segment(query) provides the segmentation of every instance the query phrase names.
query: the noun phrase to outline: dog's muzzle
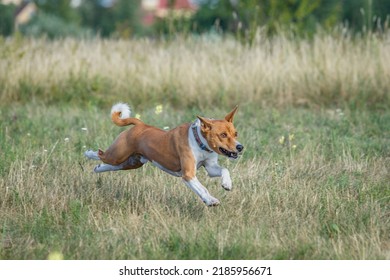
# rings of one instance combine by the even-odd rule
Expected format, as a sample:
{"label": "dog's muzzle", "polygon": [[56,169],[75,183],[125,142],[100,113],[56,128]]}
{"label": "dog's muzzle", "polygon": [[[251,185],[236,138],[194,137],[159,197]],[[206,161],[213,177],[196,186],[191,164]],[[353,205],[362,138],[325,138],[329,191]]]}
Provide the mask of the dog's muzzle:
{"label": "dog's muzzle", "polygon": [[237,159],[240,153],[243,151],[244,147],[244,146],[239,143],[236,146],[236,148],[237,152],[233,152],[225,149],[221,147],[220,146],[219,150],[221,153],[229,158],[233,159]]}

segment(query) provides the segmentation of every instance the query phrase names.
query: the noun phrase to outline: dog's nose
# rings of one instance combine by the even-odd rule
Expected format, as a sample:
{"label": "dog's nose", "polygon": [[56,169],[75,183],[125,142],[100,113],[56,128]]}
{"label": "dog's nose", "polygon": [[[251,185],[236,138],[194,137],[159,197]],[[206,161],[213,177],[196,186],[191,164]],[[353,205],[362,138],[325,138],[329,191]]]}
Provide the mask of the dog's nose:
{"label": "dog's nose", "polygon": [[236,146],[237,151],[240,152],[244,149],[243,145],[239,144]]}

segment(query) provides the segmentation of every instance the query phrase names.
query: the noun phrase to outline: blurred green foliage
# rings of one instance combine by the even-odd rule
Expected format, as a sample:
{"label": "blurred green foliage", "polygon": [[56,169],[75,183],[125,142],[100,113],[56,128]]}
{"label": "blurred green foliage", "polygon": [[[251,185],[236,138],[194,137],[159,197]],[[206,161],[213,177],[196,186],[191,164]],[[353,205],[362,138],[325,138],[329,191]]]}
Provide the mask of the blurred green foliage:
{"label": "blurred green foliage", "polygon": [[98,34],[104,37],[113,36],[126,38],[134,35],[139,32],[140,24],[140,6],[139,1],[131,0],[119,0],[115,1],[115,5],[107,7],[99,4],[102,1],[90,0],[84,0],[77,10],[79,11],[81,18],[81,22],[83,26],[88,26]]}
{"label": "blurred green foliage", "polygon": [[72,0],[36,0],[38,1],[34,1],[40,10],[46,13],[60,18],[66,22],[72,22],[75,24],[79,24],[81,20],[80,14],[77,10],[72,8],[71,4]]}
{"label": "blurred green foliage", "polygon": [[5,5],[0,3],[0,34],[7,36],[12,34],[13,28],[13,18],[16,7],[13,5]]}
{"label": "blurred green foliage", "polygon": [[249,0],[245,1],[231,0],[224,0],[220,1],[210,0],[202,0],[200,8],[192,19],[196,32],[204,32],[212,29],[223,32],[230,32],[251,39],[258,28],[265,28],[268,33],[273,34],[287,30],[299,35],[311,35],[315,33],[319,27],[326,30],[332,29],[341,24],[346,25],[355,31],[376,31],[387,27],[388,17],[390,14],[390,1],[380,0],[346,0],[342,1],[334,0]]}
{"label": "blurred green foliage", "polygon": [[76,24],[72,22],[66,22],[64,19],[49,13],[40,12],[37,16],[34,17],[28,25],[24,25],[20,27],[20,31],[25,35],[38,37],[41,36],[45,36],[51,39],[58,38],[70,37],[79,38],[85,38],[92,37],[92,32],[90,29],[81,27]]}
{"label": "blurred green foliage", "polygon": [[[386,0],[248,0],[193,0],[199,7],[190,17],[187,12],[183,17],[171,12],[164,18],[157,18],[152,26],[146,26],[142,24],[143,13],[141,9],[141,0],[118,0],[114,1],[90,0],[83,0],[79,6],[73,8],[70,0],[36,0],[35,3],[38,7],[37,18],[20,30],[29,35],[39,35],[43,33],[50,37],[74,36],[78,37],[87,33],[94,34],[104,37],[115,37],[126,38],[145,35],[152,36],[216,32],[222,34],[233,34],[241,39],[252,41],[259,29],[266,30],[267,34],[272,34],[287,31],[300,36],[311,36],[320,29],[325,30],[330,30],[341,25],[345,26],[356,33],[381,31],[387,28],[390,12],[390,1]],[[0,34],[7,36],[13,33],[13,20],[16,7],[12,5],[0,5]],[[173,7],[175,0],[170,0],[168,5]],[[59,32],[53,32],[55,28]]]}

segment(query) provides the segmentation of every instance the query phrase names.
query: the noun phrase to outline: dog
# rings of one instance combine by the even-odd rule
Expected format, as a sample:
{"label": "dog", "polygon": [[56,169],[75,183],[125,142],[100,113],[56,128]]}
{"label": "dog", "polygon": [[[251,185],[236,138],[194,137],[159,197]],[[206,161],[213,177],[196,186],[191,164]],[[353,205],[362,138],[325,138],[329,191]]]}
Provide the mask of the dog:
{"label": "dog", "polygon": [[243,145],[237,141],[237,132],[233,124],[233,119],[238,107],[238,105],[221,120],[210,119],[198,116],[194,123],[186,123],[168,131],[146,124],[139,119],[130,117],[130,107],[124,103],[116,103],[111,110],[111,119],[118,126],[124,126],[133,125],[133,127],[121,133],[106,151],[99,149],[95,151],[89,150],[84,153],[88,159],[100,160],[104,163],[94,167],[94,172],[101,172],[136,169],[149,162],[166,172],[172,175],[182,178],[186,186],[196,193],[207,206],[214,206],[219,205],[220,201],[211,195],[208,191],[199,181],[196,176],[196,170],[203,166],[210,177],[221,177],[221,184],[224,189],[229,191],[233,188],[229,170],[218,165],[218,154],[233,160],[237,159],[244,149]]}

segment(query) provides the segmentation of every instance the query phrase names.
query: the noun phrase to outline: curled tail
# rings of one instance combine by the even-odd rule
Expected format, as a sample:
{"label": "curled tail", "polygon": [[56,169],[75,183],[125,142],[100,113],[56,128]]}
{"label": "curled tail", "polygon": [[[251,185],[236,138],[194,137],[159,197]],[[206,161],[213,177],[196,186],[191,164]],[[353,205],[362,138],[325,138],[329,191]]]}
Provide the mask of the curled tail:
{"label": "curled tail", "polygon": [[141,123],[142,123],[139,119],[130,117],[131,112],[129,107],[127,104],[123,103],[118,103],[114,105],[113,106],[111,110],[111,118],[114,123],[119,126],[135,125]]}

